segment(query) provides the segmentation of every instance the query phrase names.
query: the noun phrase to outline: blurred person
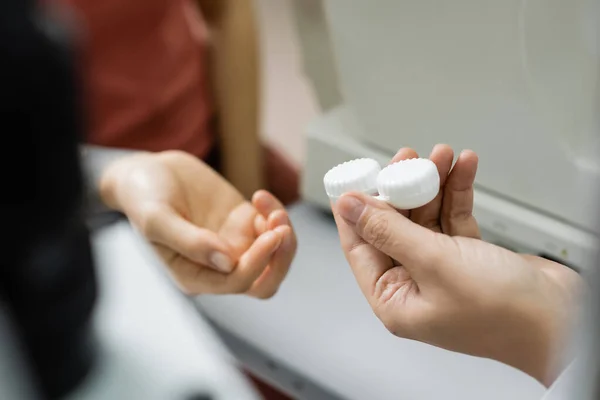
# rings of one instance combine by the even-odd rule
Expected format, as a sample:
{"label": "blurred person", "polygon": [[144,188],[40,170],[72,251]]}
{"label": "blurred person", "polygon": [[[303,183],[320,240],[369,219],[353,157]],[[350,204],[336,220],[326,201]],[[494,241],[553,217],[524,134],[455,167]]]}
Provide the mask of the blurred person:
{"label": "blurred person", "polygon": [[[364,295],[378,317],[392,334],[453,351],[496,360],[525,372],[549,388],[553,385],[571,361],[562,357],[577,313],[583,282],[579,274],[564,265],[540,257],[516,253],[481,240],[478,224],[473,216],[473,186],[479,158],[473,151],[462,151],[453,167],[454,151],[447,145],[436,145],[429,158],[437,165],[441,180],[440,194],[431,203],[409,212],[399,211],[370,196],[358,193],[344,195],[332,206],[343,250]],[[405,148],[396,153],[393,162],[418,156],[414,150]]]}
{"label": "blurred person", "polygon": [[[173,0],[127,1],[59,0],[71,6],[82,26],[82,67],[88,108],[88,143],[103,147],[151,151],[182,150],[206,161],[247,197],[260,188],[270,188],[286,204],[298,198],[298,180],[296,168],[274,149],[261,143],[259,131],[260,97],[259,58],[253,0]],[[271,172],[265,176],[265,167]]]}
{"label": "blurred person", "polygon": [[[69,6],[82,28],[81,68],[87,114],[86,145],[82,149],[83,159],[95,203],[96,216],[112,211],[124,214],[152,245],[183,292],[189,295],[238,293],[264,299],[274,295],[285,277],[296,251],[296,238],[284,206],[297,198],[297,172],[272,148],[263,149],[259,133],[259,75],[257,38],[252,0],[144,0],[131,1],[57,0]],[[265,176],[265,168],[273,173]],[[262,190],[265,186],[275,193]]]}
{"label": "blurred person", "polygon": [[273,296],[286,273],[296,249],[296,239],[281,201],[267,191],[259,191],[264,185],[262,150],[258,129],[258,59],[252,0],[177,0],[123,1],[61,0],[69,4],[82,24],[81,59],[87,115],[87,144],[83,153],[92,182],[105,206],[125,214],[153,245],[169,267],[180,287],[187,293],[247,293],[262,298]]}

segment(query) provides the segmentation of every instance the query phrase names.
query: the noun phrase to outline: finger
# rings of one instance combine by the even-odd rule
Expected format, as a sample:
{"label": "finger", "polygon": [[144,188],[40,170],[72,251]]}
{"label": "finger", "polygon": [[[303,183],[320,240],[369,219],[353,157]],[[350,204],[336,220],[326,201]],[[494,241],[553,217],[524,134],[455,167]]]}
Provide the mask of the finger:
{"label": "finger", "polygon": [[146,238],[152,242],[166,246],[195,263],[207,266],[220,272],[229,273],[235,266],[231,256],[231,247],[219,235],[207,229],[201,228],[188,221],[170,207],[155,206],[144,211],[144,221],[141,229]]}
{"label": "finger", "polygon": [[447,234],[453,236],[461,236],[475,238],[480,238],[480,232],[476,221],[472,214],[473,210],[473,200],[474,192],[473,187],[476,175],[478,164],[478,158],[475,152],[468,150],[464,150],[460,155],[450,173],[444,188],[444,193],[441,216],[442,230]]}
{"label": "finger", "polygon": [[270,229],[274,229],[280,226],[286,226],[290,227],[291,231],[291,246],[295,249],[297,246],[297,238],[293,227],[291,224],[287,211],[279,210],[272,213],[268,223],[270,228]]}
{"label": "finger", "polygon": [[281,202],[273,195],[269,192],[265,190],[259,190],[253,195],[252,199],[252,203],[257,210],[263,217],[268,218],[271,213],[277,210],[285,210],[285,208]]}
{"label": "finger", "polygon": [[240,257],[237,267],[228,277],[230,278],[231,291],[235,293],[244,293],[251,289],[253,283],[258,279],[268,266],[272,256],[280,248],[283,238],[282,233],[276,230],[272,230],[266,232],[257,238],[250,248]]}
{"label": "finger", "polygon": [[193,296],[205,293],[212,293],[199,283],[198,276],[205,271],[212,273],[219,273],[203,265],[194,262],[186,258],[180,254],[165,246],[157,243],[153,243],[153,247],[168,268],[168,271],[179,289],[186,295]]}
{"label": "finger", "polygon": [[392,259],[387,255],[381,252],[368,243],[359,236],[351,225],[347,223],[337,210],[337,204],[332,206],[334,217],[338,230],[341,246],[345,256],[351,268],[357,282],[363,294],[372,306],[374,306],[377,298],[377,283],[384,274],[390,269],[394,267]]}
{"label": "finger", "polygon": [[[434,200],[427,204],[411,211],[410,217],[412,221],[437,232],[441,232],[440,217],[443,199],[443,190],[440,190]],[[450,146],[443,144],[438,144],[433,149],[430,155],[430,160],[436,164],[440,178],[440,188],[443,188],[451,169],[454,156],[454,152]]]}
{"label": "finger", "polygon": [[234,271],[228,274],[222,274],[192,263],[188,260],[182,259],[173,265],[172,269],[178,281],[183,282],[188,292],[210,294],[220,294],[245,293],[250,289],[253,283],[263,272],[267,267],[272,256],[281,244],[282,239],[280,232],[268,231],[257,238],[247,251],[242,255]]}
{"label": "finger", "polygon": [[229,212],[228,216],[219,230],[219,234],[230,246],[232,250],[231,254],[235,261],[248,249],[259,235],[256,229],[257,219],[259,214],[250,202],[244,202]]}
{"label": "finger", "polygon": [[392,159],[390,163],[395,163],[404,160],[409,159],[418,158],[418,155],[416,151],[411,148],[407,148],[405,147],[398,150],[398,151]]}
{"label": "finger", "polygon": [[353,227],[357,234],[376,249],[396,260],[406,267],[417,282],[420,276],[424,276],[432,265],[437,265],[443,256],[442,240],[444,236],[436,233],[413,222],[398,213],[385,203],[360,193],[341,196],[337,203],[337,210],[347,224]]}
{"label": "finger", "polygon": [[257,214],[255,218],[254,227],[256,235],[254,236],[259,236],[267,230],[267,220],[261,214]]}
{"label": "finger", "polygon": [[286,226],[290,228],[291,235],[289,239],[290,241],[289,245],[295,250],[297,247],[297,238],[294,230],[291,224],[287,211],[283,210],[277,210],[271,214],[267,223],[268,229],[275,229],[282,226]]}
{"label": "finger", "polygon": [[268,266],[259,277],[255,280],[247,294],[254,297],[265,299],[274,296],[288,273],[292,262],[296,252],[296,241],[290,226],[282,225],[275,228],[282,236],[282,241],[280,246],[273,255]]}
{"label": "finger", "polygon": [[276,210],[270,214],[268,219],[266,225],[268,229],[274,229],[279,226],[286,225],[290,225],[289,217],[288,216],[287,211],[283,210]]}
{"label": "finger", "polygon": [[[252,201],[253,205],[262,216],[267,219],[266,229],[273,229],[278,226],[283,225],[287,225],[293,228],[286,209],[284,205],[274,196],[269,191],[259,190],[254,194]],[[294,241],[296,241],[294,233]]]}

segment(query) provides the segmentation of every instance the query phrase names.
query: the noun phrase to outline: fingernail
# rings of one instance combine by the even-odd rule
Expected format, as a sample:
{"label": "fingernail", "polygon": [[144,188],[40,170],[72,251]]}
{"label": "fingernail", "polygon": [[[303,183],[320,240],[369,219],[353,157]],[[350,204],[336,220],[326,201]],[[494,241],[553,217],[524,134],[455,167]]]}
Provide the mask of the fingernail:
{"label": "fingernail", "polygon": [[217,252],[213,252],[209,258],[209,261],[212,267],[218,271],[223,273],[227,273],[231,272],[233,268],[233,264],[229,257],[223,253]]}
{"label": "fingernail", "polygon": [[273,250],[273,253],[279,249],[282,244],[283,240],[283,235],[279,232],[276,233],[274,232],[277,236],[277,243]]}
{"label": "fingernail", "polygon": [[351,224],[356,224],[362,213],[366,205],[359,199],[353,196],[342,196],[338,201],[337,205],[339,214],[348,222]]}

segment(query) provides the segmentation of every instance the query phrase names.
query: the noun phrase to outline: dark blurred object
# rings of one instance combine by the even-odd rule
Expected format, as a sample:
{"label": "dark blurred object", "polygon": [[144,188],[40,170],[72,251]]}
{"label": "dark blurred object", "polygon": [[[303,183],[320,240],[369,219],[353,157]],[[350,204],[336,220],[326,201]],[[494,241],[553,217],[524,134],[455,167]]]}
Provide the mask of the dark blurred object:
{"label": "dark blurred object", "polygon": [[[45,398],[59,398],[74,389],[92,367],[94,359],[89,324],[96,296],[96,285],[88,233],[83,218],[83,184],[79,162],[78,145],[82,128],[73,58],[71,35],[62,10],[40,7],[36,2],[24,0],[2,0],[0,4],[0,46],[1,112],[5,149],[9,149],[2,162],[6,177],[2,207],[5,236],[2,266],[0,273],[0,292],[12,319],[40,393]],[[45,1],[39,4],[48,5],[56,2]]]}

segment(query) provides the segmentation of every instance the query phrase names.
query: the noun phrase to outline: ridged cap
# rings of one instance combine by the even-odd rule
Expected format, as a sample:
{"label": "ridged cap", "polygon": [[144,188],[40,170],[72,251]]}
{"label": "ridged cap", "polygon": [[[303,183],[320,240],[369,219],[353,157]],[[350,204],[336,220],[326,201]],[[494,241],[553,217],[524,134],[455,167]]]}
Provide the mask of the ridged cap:
{"label": "ridged cap", "polygon": [[375,160],[367,158],[362,158],[345,162],[334,167],[326,173],[323,180],[326,192],[331,199],[335,199],[346,193],[354,191],[369,194],[377,194],[377,179],[381,169],[379,163]]}
{"label": "ridged cap", "polygon": [[412,209],[425,205],[434,199],[437,195],[439,191],[440,180],[438,171],[436,166],[431,160],[422,158],[415,158],[401,161],[387,166],[378,174],[377,185],[380,199],[384,200],[396,208],[405,210]]}

